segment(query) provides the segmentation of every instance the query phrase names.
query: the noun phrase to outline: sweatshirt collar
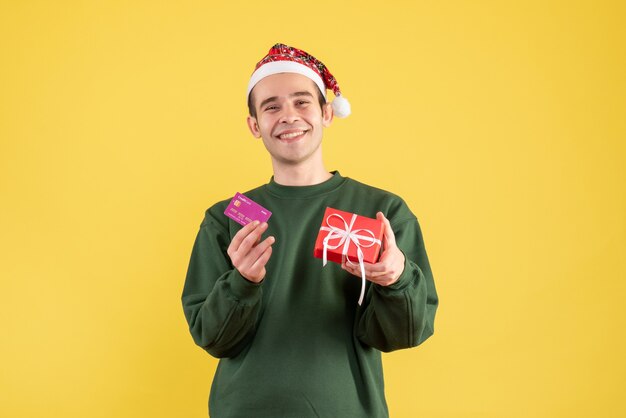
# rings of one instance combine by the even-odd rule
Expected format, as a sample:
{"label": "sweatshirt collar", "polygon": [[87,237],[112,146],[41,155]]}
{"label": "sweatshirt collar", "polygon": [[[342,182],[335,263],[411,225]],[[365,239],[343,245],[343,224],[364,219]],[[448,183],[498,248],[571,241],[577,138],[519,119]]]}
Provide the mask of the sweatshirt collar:
{"label": "sweatshirt collar", "polygon": [[338,171],[332,171],[333,176],[329,179],[319,184],[304,186],[287,186],[276,183],[273,176],[271,178],[269,182],[266,186],[269,192],[279,197],[292,198],[308,198],[318,196],[333,191],[339,187],[345,182],[346,178],[342,177]]}

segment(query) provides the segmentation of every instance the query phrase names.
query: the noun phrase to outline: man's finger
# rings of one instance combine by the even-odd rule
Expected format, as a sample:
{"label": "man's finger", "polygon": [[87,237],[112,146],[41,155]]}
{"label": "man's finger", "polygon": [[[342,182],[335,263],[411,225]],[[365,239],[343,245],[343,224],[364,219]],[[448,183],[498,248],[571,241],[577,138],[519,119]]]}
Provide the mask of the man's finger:
{"label": "man's finger", "polygon": [[344,263],[341,267],[349,273],[358,277],[361,277],[360,267],[355,269],[354,266],[349,265]]}
{"label": "man's finger", "polygon": [[275,242],[275,238],[272,236],[266,238],[266,239],[259,243],[249,252],[247,257],[249,257],[251,261],[250,265],[251,264],[255,263],[258,258],[262,256],[262,255],[266,250],[269,247]]}
{"label": "man's finger", "polygon": [[366,273],[367,272],[369,271],[374,272],[378,272],[388,270],[388,267],[389,263],[385,261],[384,262],[380,262],[373,264],[366,263],[364,264]]}
{"label": "man's finger", "polygon": [[386,271],[381,271],[383,272],[372,272],[370,273],[366,272],[366,278],[369,279],[376,279],[376,278],[390,275],[390,272]]}
{"label": "man's finger", "polygon": [[234,236],[231,242],[230,246],[236,251],[239,247],[244,239],[259,225],[259,221],[254,221],[249,223],[239,230]]}
{"label": "man's finger", "polygon": [[[364,262],[364,269],[366,273],[370,272],[377,272],[387,270],[386,263],[379,262],[374,264]],[[358,262],[351,262],[345,261],[341,264],[352,269],[360,271],[360,266]]]}
{"label": "man's finger", "polygon": [[250,268],[253,271],[262,270],[265,266],[269,260],[273,250],[271,246],[270,246],[265,249],[265,250],[255,262],[254,262]]}
{"label": "man's finger", "polygon": [[371,265],[365,264],[365,273],[367,278],[373,277],[377,277],[390,274],[392,270],[392,266],[388,263],[381,263],[379,264]]}
{"label": "man's finger", "polygon": [[243,239],[241,243],[237,249],[238,252],[242,252],[246,254],[256,245],[263,232],[267,229],[268,226],[267,223],[261,223]]}
{"label": "man's finger", "polygon": [[386,249],[392,246],[396,245],[395,239],[395,235],[392,229],[391,225],[389,221],[382,212],[377,212],[377,219],[383,222],[384,226],[384,233],[385,247]]}
{"label": "man's finger", "polygon": [[[389,271],[379,271],[373,272],[368,270],[366,264],[365,271],[365,275],[367,280],[374,281],[380,277],[384,277],[389,275]],[[361,271],[359,265],[353,266],[347,264],[343,266],[345,266],[345,270],[349,273],[357,277],[361,278]]]}
{"label": "man's finger", "polygon": [[274,243],[275,239],[272,235],[258,244],[251,248],[248,252],[244,252],[244,246],[245,240],[240,249],[240,254],[241,258],[238,267],[243,270],[248,270],[252,268],[252,266],[268,247],[269,247]]}

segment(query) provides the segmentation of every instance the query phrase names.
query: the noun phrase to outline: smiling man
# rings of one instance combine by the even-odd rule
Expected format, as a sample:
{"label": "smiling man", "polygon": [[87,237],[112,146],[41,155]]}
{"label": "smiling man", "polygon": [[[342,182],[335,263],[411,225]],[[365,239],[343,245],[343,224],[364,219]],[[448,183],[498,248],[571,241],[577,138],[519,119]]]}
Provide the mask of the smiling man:
{"label": "smiling man", "polygon": [[[387,417],[381,353],[419,345],[433,333],[438,299],[418,220],[402,199],[392,193],[366,185],[325,168],[322,151],[323,130],[331,125],[334,116],[348,116],[350,109],[333,76],[321,62],[303,51],[277,43],[257,65],[248,84],[248,126],[253,136],[262,140],[272,160],[273,176],[268,183],[244,194],[273,213],[269,223],[252,222],[243,227],[223,215],[230,199],[217,203],[207,210],[194,244],[182,297],[183,308],[195,343],[220,360],[213,381],[209,402],[211,417]],[[326,206],[381,220],[384,226],[382,252],[378,262],[363,266],[368,284],[362,305],[355,303],[361,287],[359,266],[348,263],[330,264],[322,269],[322,262],[313,256],[314,244]],[[326,101],[327,88],[336,96],[331,104]]]}

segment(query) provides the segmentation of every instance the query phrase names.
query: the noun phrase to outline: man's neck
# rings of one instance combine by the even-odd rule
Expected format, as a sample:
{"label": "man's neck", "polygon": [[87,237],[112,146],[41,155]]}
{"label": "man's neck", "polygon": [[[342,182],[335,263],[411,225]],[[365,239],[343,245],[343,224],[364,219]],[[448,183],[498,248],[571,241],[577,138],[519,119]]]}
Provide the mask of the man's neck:
{"label": "man's neck", "polygon": [[312,164],[306,164],[290,165],[286,166],[273,161],[274,181],[279,184],[287,186],[306,186],[319,184],[331,178],[332,174],[327,171],[322,163]]}

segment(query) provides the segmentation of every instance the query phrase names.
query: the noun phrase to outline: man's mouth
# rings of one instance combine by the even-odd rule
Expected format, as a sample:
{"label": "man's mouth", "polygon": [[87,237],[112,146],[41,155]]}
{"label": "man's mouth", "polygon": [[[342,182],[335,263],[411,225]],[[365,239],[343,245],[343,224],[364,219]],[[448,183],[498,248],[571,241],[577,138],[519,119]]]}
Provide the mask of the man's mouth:
{"label": "man's mouth", "polygon": [[299,131],[294,131],[283,133],[278,135],[278,138],[282,140],[290,140],[295,139],[303,135],[308,131],[306,130],[297,130]]}

